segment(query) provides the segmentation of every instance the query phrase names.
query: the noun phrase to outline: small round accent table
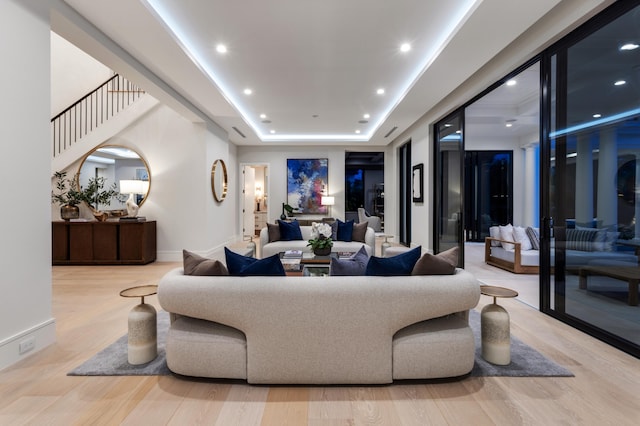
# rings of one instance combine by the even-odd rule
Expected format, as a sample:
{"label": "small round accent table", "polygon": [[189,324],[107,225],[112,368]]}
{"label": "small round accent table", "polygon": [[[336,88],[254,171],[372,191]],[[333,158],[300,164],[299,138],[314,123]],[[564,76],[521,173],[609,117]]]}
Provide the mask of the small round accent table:
{"label": "small round accent table", "polygon": [[487,305],[482,309],[481,316],[481,329],[482,357],[487,361],[493,364],[500,365],[507,365],[511,362],[510,351],[510,320],[508,312],[496,302],[496,298],[511,298],[519,296],[517,292],[507,288],[495,286],[484,285],[480,286],[481,294],[493,297],[493,303]]}
{"label": "small round accent table", "polygon": [[145,285],[129,288],[121,291],[119,296],[126,297],[141,297],[141,303],[133,307],[128,316],[128,362],[134,365],[138,365],[148,363],[157,357],[157,315],[154,307],[144,302],[144,297],[153,295],[157,293],[157,285]]}
{"label": "small round accent table", "polygon": [[387,234],[381,236],[384,237],[384,241],[381,245],[381,256],[384,257],[387,248],[391,247],[391,243],[387,240],[394,237],[391,235],[385,235]]}

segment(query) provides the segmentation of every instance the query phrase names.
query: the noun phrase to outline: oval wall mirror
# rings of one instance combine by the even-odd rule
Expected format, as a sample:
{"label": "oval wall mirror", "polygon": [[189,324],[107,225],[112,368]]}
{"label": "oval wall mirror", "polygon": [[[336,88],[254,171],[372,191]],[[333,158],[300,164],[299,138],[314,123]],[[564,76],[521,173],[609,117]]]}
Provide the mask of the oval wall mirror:
{"label": "oval wall mirror", "polygon": [[227,170],[225,162],[221,159],[218,159],[213,162],[211,173],[211,183],[213,195],[214,199],[218,202],[222,202],[225,198],[227,194],[228,188],[228,183]]}
{"label": "oval wall mirror", "polygon": [[[105,190],[115,182],[117,191],[121,192],[124,197],[130,194],[121,191],[122,181],[143,181],[137,187],[141,188],[134,195],[137,205],[141,206],[145,201],[150,190],[151,176],[148,164],[140,154],[131,148],[115,145],[103,145],[92,150],[83,157],[78,170],[77,181],[81,188],[86,187],[90,178],[105,177]],[[99,209],[103,211],[113,211],[125,209],[124,203],[115,198],[107,205],[100,205]]]}

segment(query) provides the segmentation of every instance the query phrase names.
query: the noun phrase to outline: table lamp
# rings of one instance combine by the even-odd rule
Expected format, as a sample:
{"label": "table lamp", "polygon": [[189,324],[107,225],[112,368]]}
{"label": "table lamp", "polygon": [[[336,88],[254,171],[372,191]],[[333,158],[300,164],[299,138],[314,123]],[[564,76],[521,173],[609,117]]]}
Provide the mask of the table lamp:
{"label": "table lamp", "polygon": [[139,209],[135,199],[135,194],[146,194],[149,185],[148,181],[136,180],[119,180],[120,188],[120,193],[129,193],[129,197],[126,202],[127,213],[129,217],[136,217]]}
{"label": "table lamp", "polygon": [[335,197],[331,196],[322,196],[321,199],[321,205],[326,206],[328,207],[327,212],[327,213],[330,217],[330,212],[331,206],[335,204]]}

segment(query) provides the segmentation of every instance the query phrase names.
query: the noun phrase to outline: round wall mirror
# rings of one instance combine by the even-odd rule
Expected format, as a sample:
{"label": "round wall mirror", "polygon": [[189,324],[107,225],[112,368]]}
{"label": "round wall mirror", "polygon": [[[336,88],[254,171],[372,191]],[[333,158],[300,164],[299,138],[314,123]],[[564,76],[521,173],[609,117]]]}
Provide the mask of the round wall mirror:
{"label": "round wall mirror", "polygon": [[[127,185],[131,188],[131,180],[140,185],[134,185],[137,189],[133,196],[138,206],[142,205],[146,199],[150,189],[151,177],[148,165],[142,156],[134,150],[123,146],[111,145],[104,145],[96,148],[85,155],[81,162],[78,170],[77,181],[80,188],[85,188],[91,178],[104,177],[106,190],[115,183],[117,191],[123,194],[125,200],[131,194],[121,191],[121,185]],[[124,203],[113,197],[108,205],[99,205],[99,210],[106,211],[113,211],[125,209]]]}
{"label": "round wall mirror", "polygon": [[225,198],[227,194],[228,188],[228,183],[227,170],[225,162],[221,159],[218,159],[213,162],[211,173],[211,183],[213,195],[214,199],[218,202],[222,202]]}

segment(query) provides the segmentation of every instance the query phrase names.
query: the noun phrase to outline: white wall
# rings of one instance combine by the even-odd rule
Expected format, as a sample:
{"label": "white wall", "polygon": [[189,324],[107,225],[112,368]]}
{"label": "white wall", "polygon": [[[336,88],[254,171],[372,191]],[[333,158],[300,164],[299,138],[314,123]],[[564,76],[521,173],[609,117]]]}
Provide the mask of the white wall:
{"label": "white wall", "polygon": [[230,178],[228,187],[237,189],[235,148],[206,128],[203,124],[190,122],[166,106],[158,106],[131,127],[111,139],[107,143],[133,148],[144,158],[149,166],[151,183],[148,197],[138,214],[157,221],[158,241],[158,260],[182,260],[182,248],[202,253],[236,240],[236,192],[232,190],[221,204],[214,201],[211,188],[211,165],[217,159],[223,159],[227,166]]}
{"label": "white wall", "polygon": [[[6,0],[0,2],[0,55],[4,63],[0,84],[3,100],[0,104],[0,114],[3,118],[0,128],[0,138],[6,151],[0,158],[0,179],[4,184],[3,203],[0,212],[0,225],[2,240],[0,247],[0,268],[2,275],[0,282],[0,369],[5,367],[55,341],[55,321],[52,317],[51,274],[50,167],[49,122],[50,118],[49,39],[49,4],[38,0]],[[34,340],[35,348],[21,355],[18,350],[20,342]]]}
{"label": "white wall", "polygon": [[110,78],[113,74],[111,70],[66,40],[51,31],[51,117],[56,115]]}

